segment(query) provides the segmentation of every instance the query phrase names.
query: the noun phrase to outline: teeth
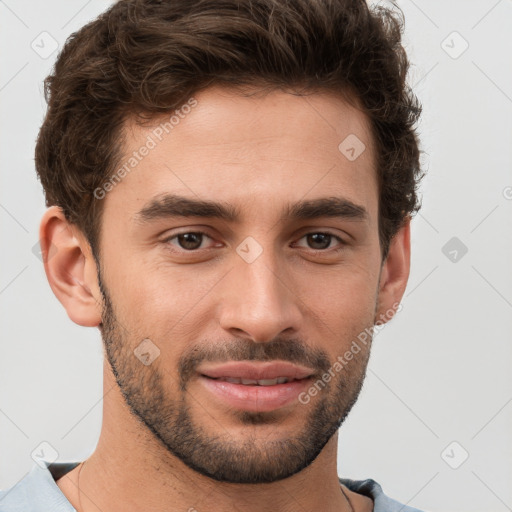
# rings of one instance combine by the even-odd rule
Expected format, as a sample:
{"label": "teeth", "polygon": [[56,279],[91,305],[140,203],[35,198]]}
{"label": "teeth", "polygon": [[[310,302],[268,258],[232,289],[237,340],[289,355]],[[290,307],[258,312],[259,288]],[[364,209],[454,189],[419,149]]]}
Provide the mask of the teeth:
{"label": "teeth", "polygon": [[268,386],[277,384],[277,378],[273,379],[270,379],[258,380],[258,384],[261,386]]}
{"label": "teeth", "polygon": [[241,379],[241,383],[245,385],[254,385],[258,384],[258,382],[257,380],[247,379]]}
{"label": "teeth", "polygon": [[280,377],[272,379],[263,379],[259,380],[249,379],[244,379],[232,377],[227,377],[223,378],[219,378],[219,380],[225,381],[230,383],[248,385],[273,386],[271,385],[282,384],[294,379],[290,379],[286,377]]}

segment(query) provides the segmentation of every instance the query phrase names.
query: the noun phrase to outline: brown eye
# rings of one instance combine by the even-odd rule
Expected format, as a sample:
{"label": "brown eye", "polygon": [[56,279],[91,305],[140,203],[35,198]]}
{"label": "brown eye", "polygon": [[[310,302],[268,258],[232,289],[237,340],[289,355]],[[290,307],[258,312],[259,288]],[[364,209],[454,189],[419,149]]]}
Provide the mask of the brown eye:
{"label": "brown eye", "polygon": [[192,250],[197,249],[201,246],[202,240],[202,234],[198,233],[184,233],[176,236],[179,244],[183,249]]}
{"label": "brown eye", "polygon": [[204,233],[200,232],[183,232],[185,233],[180,233],[166,239],[164,242],[169,244],[173,246],[178,249],[181,249],[187,251],[194,251],[201,248],[202,243],[204,240],[204,238],[210,239],[210,237]]}
{"label": "brown eye", "polygon": [[331,242],[332,236],[328,234],[324,233],[315,233],[307,235],[307,241],[311,248],[316,249],[327,249]]}
{"label": "brown eye", "polygon": [[315,232],[313,233],[309,233],[303,236],[302,239],[306,239],[307,247],[313,250],[324,251],[336,247],[330,245],[334,240],[338,242],[337,246],[338,245],[337,249],[342,249],[345,243],[341,238],[333,234],[326,232]]}

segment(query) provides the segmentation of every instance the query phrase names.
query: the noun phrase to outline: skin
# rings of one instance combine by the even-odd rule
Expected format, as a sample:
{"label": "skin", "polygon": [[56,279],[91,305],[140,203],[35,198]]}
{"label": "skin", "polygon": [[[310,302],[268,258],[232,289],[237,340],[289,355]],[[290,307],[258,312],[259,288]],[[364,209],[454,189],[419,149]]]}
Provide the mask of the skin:
{"label": "skin", "polygon": [[[77,489],[79,466],[58,480],[57,485],[77,510],[110,512],[206,510],[213,512],[242,510],[246,512],[307,510],[348,511],[352,509],[340,489],[337,473],[337,431],[330,433],[303,467],[283,447],[287,440],[302,440],[323,403],[326,423],[336,429],[356,399],[364,377],[370,349],[369,343],[306,405],[296,400],[277,411],[249,417],[218,402],[201,384],[193,371],[181,390],[179,362],[194,351],[205,358],[211,349],[215,356],[236,346],[246,355],[250,346],[257,346],[261,354],[280,343],[280,360],[287,360],[288,347],[302,346],[304,357],[322,353],[332,364],[366,328],[389,320],[405,292],[410,266],[410,219],[392,240],[387,259],[382,263],[378,234],[378,195],[374,151],[367,117],[339,96],[326,92],[302,97],[278,91],[247,97],[232,89],[212,87],[196,95],[197,105],[105,196],[100,245],[100,275],[87,240],[76,227],[68,223],[58,207],[48,208],[41,221],[40,235],[43,252],[53,244],[53,256],[44,262],[51,288],[75,324],[100,328],[105,343],[103,421],[98,446],[82,468]],[[160,219],[147,224],[136,223],[136,215],[153,197],[166,192],[229,203],[241,209],[238,222],[196,217]],[[340,196],[366,208],[368,216],[366,221],[323,217],[297,221],[282,217],[284,206],[301,200]],[[205,466],[193,469],[169,448],[180,425],[175,423],[179,404],[186,404],[191,431],[198,440],[220,439],[216,458],[198,449],[193,456]],[[234,483],[212,478],[205,471],[233,467],[226,445],[242,447],[251,466],[267,476],[273,466],[290,472],[266,483]],[[143,127],[127,119],[124,146],[126,158],[143,145],[161,119]],[[349,161],[337,147],[351,133],[365,143],[366,149],[355,161]],[[132,352],[147,337],[161,350],[159,356],[146,367]],[[261,255],[249,264],[235,250],[248,235],[262,247]],[[353,509],[359,512],[373,510],[373,500],[345,489]],[[182,247],[173,234],[205,232],[193,252]],[[328,237],[325,250],[305,235],[326,232],[342,237],[346,245]],[[108,293],[111,309],[107,315],[103,291]],[[265,454],[282,465],[267,464]],[[141,418],[158,428],[157,436]]]}

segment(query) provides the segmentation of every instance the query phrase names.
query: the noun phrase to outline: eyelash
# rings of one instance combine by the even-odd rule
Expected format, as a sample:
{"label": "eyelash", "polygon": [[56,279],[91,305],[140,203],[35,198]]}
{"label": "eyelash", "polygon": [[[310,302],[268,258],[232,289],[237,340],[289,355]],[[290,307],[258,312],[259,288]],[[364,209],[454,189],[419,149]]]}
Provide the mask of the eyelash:
{"label": "eyelash", "polygon": [[[299,240],[300,240],[309,235],[318,234],[327,235],[335,239],[340,243],[340,247],[336,248],[320,249],[310,249],[311,251],[320,252],[327,252],[331,251],[338,252],[344,249],[344,246],[348,245],[343,239],[333,233],[326,231],[312,231],[305,234],[301,236]],[[169,242],[181,235],[190,234],[202,235],[208,238],[213,239],[206,232],[200,231],[184,231],[186,232],[177,233],[163,240],[163,243],[170,245],[175,245]],[[193,254],[198,252],[202,249],[193,249],[189,250],[178,247],[179,251],[180,252]]]}

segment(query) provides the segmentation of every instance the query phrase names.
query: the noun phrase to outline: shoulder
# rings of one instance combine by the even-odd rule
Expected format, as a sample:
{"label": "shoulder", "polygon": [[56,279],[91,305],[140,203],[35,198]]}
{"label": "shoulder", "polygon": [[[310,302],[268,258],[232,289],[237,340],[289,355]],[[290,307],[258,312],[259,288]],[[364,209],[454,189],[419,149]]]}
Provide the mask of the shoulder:
{"label": "shoulder", "polygon": [[418,509],[406,505],[395,500],[384,494],[382,487],[373,479],[359,480],[354,480],[346,478],[339,478],[340,483],[344,485],[352,491],[371,498],[374,503],[374,512],[423,512]]}

